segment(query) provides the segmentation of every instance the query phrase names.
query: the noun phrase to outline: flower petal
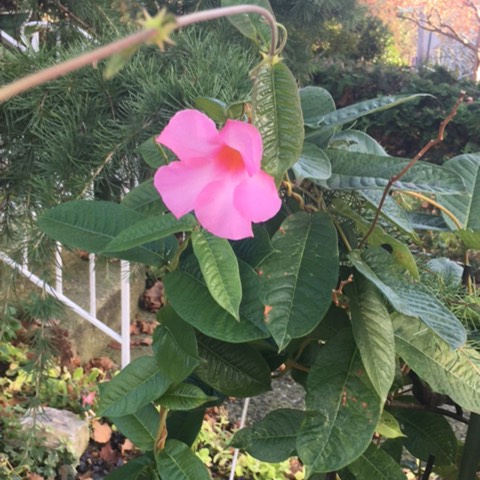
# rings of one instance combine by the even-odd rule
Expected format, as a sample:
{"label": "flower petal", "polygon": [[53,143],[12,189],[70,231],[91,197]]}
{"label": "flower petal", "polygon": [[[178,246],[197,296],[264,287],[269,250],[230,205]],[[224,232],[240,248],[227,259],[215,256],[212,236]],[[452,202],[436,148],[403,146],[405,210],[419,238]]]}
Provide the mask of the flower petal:
{"label": "flower petal", "polygon": [[220,132],[219,136],[222,142],[240,153],[243,159],[247,172],[251,176],[259,171],[262,157],[263,149],[262,138],[257,128],[250,124],[235,120],[228,120]]}
{"label": "flower petal", "polygon": [[247,178],[237,186],[234,196],[234,204],[237,210],[245,217],[254,222],[260,222],[265,221],[273,217],[279,210],[281,206],[281,201],[273,178],[261,169],[256,175]]}
{"label": "flower petal", "polygon": [[212,156],[218,149],[220,145],[220,138],[214,122],[204,114],[196,110],[184,110],[175,114],[164,129],[156,139],[156,141],[172,150],[181,161],[190,161]]}
{"label": "flower petal", "polygon": [[183,162],[173,162],[168,165],[159,168],[154,177],[154,184],[165,204],[175,217],[179,218],[194,209],[195,204],[199,195],[207,185],[218,178],[218,170],[215,163],[207,159],[191,164]]}
{"label": "flower petal", "polygon": [[235,191],[236,183],[230,179],[226,178],[212,183],[207,186],[198,197],[195,208],[197,219],[202,226],[211,233],[219,237],[235,240],[253,236],[251,222],[240,214],[234,206],[233,196]]}

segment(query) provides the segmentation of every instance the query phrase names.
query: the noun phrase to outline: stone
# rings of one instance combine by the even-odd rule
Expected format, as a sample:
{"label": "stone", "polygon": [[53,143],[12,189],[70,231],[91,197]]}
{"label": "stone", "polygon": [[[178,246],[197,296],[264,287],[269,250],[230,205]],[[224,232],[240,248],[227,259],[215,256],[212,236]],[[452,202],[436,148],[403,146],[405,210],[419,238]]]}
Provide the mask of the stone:
{"label": "stone", "polygon": [[[36,412],[36,425],[39,430],[39,435],[41,435],[45,442],[45,447],[54,449],[65,446],[74,456],[78,460],[85,451],[89,443],[90,434],[88,421],[83,419],[71,412],[66,410],[61,410],[49,407],[44,407]],[[21,421],[22,429],[27,430],[33,428],[33,412],[27,412]]]}

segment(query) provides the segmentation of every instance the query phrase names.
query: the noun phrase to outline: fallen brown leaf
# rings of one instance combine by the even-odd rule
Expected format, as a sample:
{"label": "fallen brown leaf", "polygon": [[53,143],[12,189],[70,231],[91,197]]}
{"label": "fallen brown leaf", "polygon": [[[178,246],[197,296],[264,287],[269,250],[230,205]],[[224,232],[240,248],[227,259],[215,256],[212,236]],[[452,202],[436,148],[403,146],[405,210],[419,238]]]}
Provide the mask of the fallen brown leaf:
{"label": "fallen brown leaf", "polygon": [[107,424],[102,424],[97,420],[92,421],[92,437],[96,442],[101,443],[107,443],[110,439],[112,435],[112,431],[111,427]]}
{"label": "fallen brown leaf", "polygon": [[109,442],[108,444],[104,445],[100,451],[100,456],[104,461],[113,465],[117,464],[121,456],[119,451],[113,450]]}

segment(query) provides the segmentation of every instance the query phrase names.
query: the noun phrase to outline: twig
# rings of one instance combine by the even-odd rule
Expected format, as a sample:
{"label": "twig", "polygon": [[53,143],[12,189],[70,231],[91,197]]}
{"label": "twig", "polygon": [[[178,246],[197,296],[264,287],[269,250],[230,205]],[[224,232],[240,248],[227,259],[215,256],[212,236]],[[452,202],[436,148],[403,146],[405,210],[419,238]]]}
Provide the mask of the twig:
{"label": "twig", "polygon": [[[159,32],[157,28],[149,28],[138,32],[62,63],[25,77],[0,88],[0,103],[5,101],[31,88],[36,87],[69,73],[95,63],[130,48],[134,47],[157,37]],[[263,16],[271,29],[271,44],[269,53],[272,58],[275,54],[278,38],[277,25],[274,17],[270,11],[256,5],[241,5],[229,7],[212,9],[194,13],[175,18],[174,29],[180,28],[189,25],[228,16],[253,13]]]}
{"label": "twig", "polygon": [[404,402],[393,400],[388,400],[387,405],[391,407],[422,411],[425,411],[442,415],[456,420],[460,422],[469,425],[469,420],[463,416],[446,409],[440,407],[436,407],[424,405],[413,403]]}
{"label": "twig", "polygon": [[372,234],[379,219],[383,205],[390,190],[394,183],[401,179],[429,150],[443,141],[446,127],[454,117],[466,94],[465,90],[461,92],[456,102],[449,115],[440,123],[437,138],[429,141],[416,155],[399,173],[390,178],[384,190],[373,221],[369,229],[359,244],[360,249],[366,242],[369,236]]}

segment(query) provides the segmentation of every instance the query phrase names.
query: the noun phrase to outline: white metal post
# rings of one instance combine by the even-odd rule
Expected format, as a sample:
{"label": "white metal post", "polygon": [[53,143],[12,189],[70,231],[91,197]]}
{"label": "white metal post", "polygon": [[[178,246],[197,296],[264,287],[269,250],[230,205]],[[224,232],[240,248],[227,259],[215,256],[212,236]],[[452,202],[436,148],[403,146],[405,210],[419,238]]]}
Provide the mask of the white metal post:
{"label": "white metal post", "polygon": [[[246,421],[249,405],[250,401],[249,397],[245,398],[240,422],[240,429],[244,428]],[[235,476],[235,470],[237,462],[238,461],[239,449],[235,449],[234,454],[232,460],[230,476],[229,475],[229,480],[234,480]]]}
{"label": "white metal post", "polygon": [[96,285],[95,254],[90,253],[88,259],[89,257],[89,293],[90,303],[89,301],[90,309],[89,309],[91,317],[96,317],[97,312],[96,311]]}
{"label": "white metal post", "polygon": [[126,367],[130,362],[130,263],[121,259],[121,266],[120,270],[121,276],[121,336],[122,340],[121,343],[121,362],[122,368]]}
{"label": "white metal post", "polygon": [[63,294],[63,266],[62,251],[62,247],[60,243],[56,241],[55,256],[55,287],[57,291],[61,294]]}

